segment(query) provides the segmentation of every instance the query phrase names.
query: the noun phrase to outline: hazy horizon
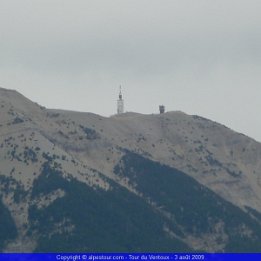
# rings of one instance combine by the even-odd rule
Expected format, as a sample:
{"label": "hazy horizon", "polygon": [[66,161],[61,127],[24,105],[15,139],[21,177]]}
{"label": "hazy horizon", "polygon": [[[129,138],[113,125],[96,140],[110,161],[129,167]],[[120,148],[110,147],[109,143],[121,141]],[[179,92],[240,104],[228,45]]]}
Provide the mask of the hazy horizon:
{"label": "hazy horizon", "polygon": [[261,2],[256,0],[245,1],[223,0],[212,2],[205,0],[194,1],[160,0],[115,0],[111,1],[99,0],[94,1],[42,0],[11,0],[0,3],[0,29],[1,34],[0,51],[0,86],[7,89],[15,89],[31,100],[49,108],[91,112],[105,116],[116,114],[116,101],[118,97],[119,85],[122,85],[125,110],[147,114],[158,113],[158,106],[163,103],[168,111],[182,111],[188,114],[196,114],[221,123],[239,132],[261,141],[261,119],[256,115],[260,108],[261,84],[261,38],[260,34],[261,20],[260,14]]}

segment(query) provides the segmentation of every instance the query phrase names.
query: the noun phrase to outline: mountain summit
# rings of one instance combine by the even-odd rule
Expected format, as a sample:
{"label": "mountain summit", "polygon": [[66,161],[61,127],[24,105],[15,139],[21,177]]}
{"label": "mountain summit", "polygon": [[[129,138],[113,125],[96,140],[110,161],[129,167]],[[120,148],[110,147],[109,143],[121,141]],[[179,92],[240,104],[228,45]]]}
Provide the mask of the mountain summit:
{"label": "mountain summit", "polygon": [[0,218],[0,252],[29,252],[120,251],[124,252],[159,251],[253,252],[260,252],[261,245],[261,144],[246,136],[235,132],[222,125],[204,118],[179,112],[170,112],[158,115],[146,115],[135,113],[125,113],[106,118],[96,114],[47,109],[32,102],[17,92],[0,88]]}

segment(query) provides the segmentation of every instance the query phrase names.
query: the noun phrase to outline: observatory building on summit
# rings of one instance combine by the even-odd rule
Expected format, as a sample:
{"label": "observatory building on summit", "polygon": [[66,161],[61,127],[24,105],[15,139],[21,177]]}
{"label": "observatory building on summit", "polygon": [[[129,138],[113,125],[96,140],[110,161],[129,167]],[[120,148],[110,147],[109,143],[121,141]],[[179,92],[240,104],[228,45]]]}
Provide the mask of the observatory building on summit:
{"label": "observatory building on summit", "polygon": [[124,113],[124,102],[122,94],[121,86],[120,85],[119,99],[117,101],[117,114],[121,114]]}
{"label": "observatory building on summit", "polygon": [[164,105],[160,105],[159,108],[160,114],[166,113],[165,112],[165,106]]}
{"label": "observatory building on summit", "polygon": [[[119,94],[117,102],[117,114],[123,114],[124,112],[124,102],[122,92],[122,88],[120,84]],[[160,114],[164,114],[165,112],[165,106],[163,105],[159,105],[159,112]]]}

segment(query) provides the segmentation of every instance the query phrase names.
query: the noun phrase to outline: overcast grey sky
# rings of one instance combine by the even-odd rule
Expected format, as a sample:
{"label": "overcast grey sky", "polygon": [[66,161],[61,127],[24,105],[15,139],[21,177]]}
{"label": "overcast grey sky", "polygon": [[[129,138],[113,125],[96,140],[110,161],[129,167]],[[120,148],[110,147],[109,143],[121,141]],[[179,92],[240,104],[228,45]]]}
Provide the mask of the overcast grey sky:
{"label": "overcast grey sky", "polygon": [[180,110],[190,114],[197,114],[219,122],[261,141],[261,119],[260,115],[261,79],[261,0],[102,0],[0,0],[0,87],[17,90],[32,100],[50,108],[59,108],[92,112],[107,116],[115,113],[119,85],[123,85],[123,92],[126,110],[144,113],[157,113],[159,104],[164,104],[168,110]]}

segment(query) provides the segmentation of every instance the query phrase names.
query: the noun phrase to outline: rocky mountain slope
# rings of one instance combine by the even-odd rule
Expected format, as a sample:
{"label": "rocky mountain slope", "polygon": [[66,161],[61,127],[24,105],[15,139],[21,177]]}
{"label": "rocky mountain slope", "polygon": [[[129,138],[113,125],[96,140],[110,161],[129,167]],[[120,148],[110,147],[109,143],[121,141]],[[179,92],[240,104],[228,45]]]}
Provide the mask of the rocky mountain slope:
{"label": "rocky mountain slope", "polygon": [[134,113],[127,113],[107,118],[94,114],[46,109],[34,103],[15,91],[0,88],[0,250],[4,252],[103,251],[191,251],[232,252],[261,251],[261,144],[222,125],[200,117],[187,115],[181,112],[170,112],[160,115],[145,115]]}

